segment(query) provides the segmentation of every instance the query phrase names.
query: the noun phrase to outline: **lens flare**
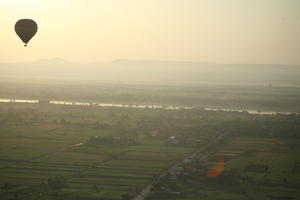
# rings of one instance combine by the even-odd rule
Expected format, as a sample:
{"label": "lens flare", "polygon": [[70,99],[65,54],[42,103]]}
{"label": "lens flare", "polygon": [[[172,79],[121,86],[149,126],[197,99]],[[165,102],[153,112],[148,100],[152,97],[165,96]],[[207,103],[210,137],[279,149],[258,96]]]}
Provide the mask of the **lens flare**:
{"label": "lens flare", "polygon": [[210,178],[215,178],[219,176],[223,173],[225,167],[225,163],[222,159],[221,161],[218,161],[207,173],[207,177]]}

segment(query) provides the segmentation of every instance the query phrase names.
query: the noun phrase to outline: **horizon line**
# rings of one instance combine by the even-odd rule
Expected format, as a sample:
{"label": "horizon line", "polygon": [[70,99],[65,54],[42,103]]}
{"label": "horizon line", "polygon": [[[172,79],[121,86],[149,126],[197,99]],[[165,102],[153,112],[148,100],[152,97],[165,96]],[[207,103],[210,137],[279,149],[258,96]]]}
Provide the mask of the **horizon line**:
{"label": "horizon line", "polygon": [[8,62],[10,61],[2,62],[1,60],[0,64],[9,64],[28,63],[32,63],[46,61],[54,61],[54,60],[71,63],[91,64],[104,63],[119,62],[123,61],[124,63],[125,61],[132,62],[141,62],[139,61],[146,62],[169,62],[188,63],[200,63],[205,64],[224,65],[277,65],[296,66],[300,66],[300,63],[298,64],[275,63],[261,63],[255,62],[251,63],[231,62],[226,63],[226,62],[222,63],[205,61],[183,60],[167,60],[169,59],[164,60],[156,59],[158,60],[144,59],[123,59],[125,58],[108,60],[98,61],[76,61],[63,58],[59,57],[52,57],[50,58],[44,58],[32,60],[24,61]]}

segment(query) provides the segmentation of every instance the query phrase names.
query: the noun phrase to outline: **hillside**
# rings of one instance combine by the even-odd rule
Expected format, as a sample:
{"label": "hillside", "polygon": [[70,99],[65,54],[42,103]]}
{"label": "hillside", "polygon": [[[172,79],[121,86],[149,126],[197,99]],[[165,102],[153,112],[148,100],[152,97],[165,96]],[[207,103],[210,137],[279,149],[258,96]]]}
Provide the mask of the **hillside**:
{"label": "hillside", "polygon": [[300,86],[300,66],[292,65],[274,65],[252,64],[221,64],[194,62],[161,61],[125,60],[119,60],[108,62],[86,63],[79,63],[71,62],[55,58],[57,59],[41,60],[32,62],[20,63],[0,63],[0,77],[5,78],[29,78],[42,79],[81,80],[85,80],[102,81],[120,83],[136,83],[157,84],[180,85],[220,84],[223,85],[260,85],[265,86],[270,83],[277,86]]}

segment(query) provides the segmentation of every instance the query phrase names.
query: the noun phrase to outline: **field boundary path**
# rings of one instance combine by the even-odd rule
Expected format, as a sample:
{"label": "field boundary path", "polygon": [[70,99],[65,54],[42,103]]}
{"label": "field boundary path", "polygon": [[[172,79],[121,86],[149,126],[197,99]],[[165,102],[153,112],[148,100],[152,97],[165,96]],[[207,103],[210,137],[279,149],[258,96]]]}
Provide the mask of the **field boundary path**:
{"label": "field boundary path", "polygon": [[[156,180],[151,181],[138,195],[133,198],[133,200],[144,200],[150,195],[153,184],[158,181],[166,175],[171,172],[172,172],[178,167],[183,164],[188,160],[191,160],[195,158],[198,154],[211,147],[212,146],[217,145],[220,141],[221,140],[228,134],[225,132],[218,135],[208,143],[206,145],[199,148],[187,156],[177,163],[173,165],[163,172],[159,176]],[[208,158],[214,151],[207,153],[201,157],[201,160],[204,160]]]}

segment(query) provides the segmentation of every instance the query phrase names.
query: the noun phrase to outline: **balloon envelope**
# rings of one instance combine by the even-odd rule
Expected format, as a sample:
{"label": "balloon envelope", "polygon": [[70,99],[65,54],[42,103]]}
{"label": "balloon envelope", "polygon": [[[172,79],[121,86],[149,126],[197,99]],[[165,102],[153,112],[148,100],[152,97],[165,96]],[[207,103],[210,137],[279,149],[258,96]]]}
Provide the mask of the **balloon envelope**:
{"label": "balloon envelope", "polygon": [[25,47],[28,43],[36,33],[38,29],[37,23],[34,21],[30,19],[20,19],[15,25],[15,31],[16,33],[25,44]]}

